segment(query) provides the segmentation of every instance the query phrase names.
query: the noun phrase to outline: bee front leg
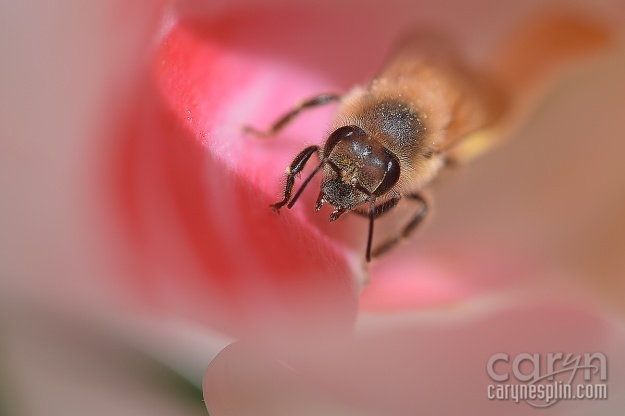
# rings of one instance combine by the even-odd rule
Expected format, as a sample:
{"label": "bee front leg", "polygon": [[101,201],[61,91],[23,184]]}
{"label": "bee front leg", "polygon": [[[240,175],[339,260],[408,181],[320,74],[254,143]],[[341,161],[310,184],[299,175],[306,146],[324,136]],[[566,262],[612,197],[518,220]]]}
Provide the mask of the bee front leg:
{"label": "bee front leg", "polygon": [[370,255],[374,258],[377,257],[387,252],[396,245],[403,239],[408,237],[417,227],[425,217],[428,211],[428,205],[425,199],[420,194],[409,194],[405,196],[411,200],[421,203],[420,204],[420,208],[411,219],[404,227],[401,233],[395,237],[389,239],[375,248]]}
{"label": "bee front leg", "polygon": [[285,114],[272,124],[267,131],[258,130],[250,126],[244,126],[244,132],[253,134],[259,137],[269,137],[274,135],[284,128],[289,123],[293,120],[304,110],[340,100],[341,96],[337,94],[322,94],[304,101],[299,104],[289,112]]}
{"label": "bee front leg", "polygon": [[296,175],[301,172],[312,155],[319,152],[320,149],[318,145],[313,145],[306,148],[296,156],[292,163],[287,167],[286,172],[287,176],[283,200],[269,206],[277,212],[281,208],[288,203],[291,198]]}

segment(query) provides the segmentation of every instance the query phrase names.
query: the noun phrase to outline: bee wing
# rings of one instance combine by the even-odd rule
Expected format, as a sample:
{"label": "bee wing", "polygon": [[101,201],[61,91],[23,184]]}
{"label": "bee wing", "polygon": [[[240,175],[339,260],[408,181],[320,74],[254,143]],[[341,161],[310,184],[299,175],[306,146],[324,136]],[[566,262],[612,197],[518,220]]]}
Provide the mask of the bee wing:
{"label": "bee wing", "polygon": [[490,125],[500,118],[506,107],[505,100],[497,87],[482,73],[473,69],[462,60],[460,52],[448,38],[437,33],[417,32],[402,38],[393,51],[388,64],[379,74],[378,79],[386,81],[385,85],[396,84],[393,92],[410,98],[412,105],[426,116],[433,135],[430,135],[432,152],[446,153],[471,133]]}
{"label": "bee wing", "polygon": [[[576,16],[563,14],[551,14],[533,20],[522,25],[505,38],[480,68],[473,68],[464,62],[458,48],[446,37],[436,33],[420,32],[412,33],[402,39],[392,53],[389,63],[381,72],[380,77],[399,78],[410,75],[420,85],[427,84],[436,86],[439,113],[449,115],[449,119],[439,123],[446,133],[438,137],[433,150],[447,154],[456,161],[466,161],[476,157],[498,144],[524,121],[558,75],[573,64],[606,48],[612,42],[609,28]],[[421,88],[414,96],[424,92]]]}
{"label": "bee wing", "polygon": [[[490,87],[483,84],[486,108],[494,116],[489,123],[463,135],[450,135],[450,154],[453,159],[459,161],[468,161],[484,153],[510,135],[529,115],[536,104],[558,77],[575,64],[606,49],[612,42],[611,28],[577,16],[568,14],[552,14],[544,16],[522,25],[501,43],[484,66],[484,73],[489,75],[492,82]],[[501,97],[505,96],[507,100],[497,101],[497,94]]]}

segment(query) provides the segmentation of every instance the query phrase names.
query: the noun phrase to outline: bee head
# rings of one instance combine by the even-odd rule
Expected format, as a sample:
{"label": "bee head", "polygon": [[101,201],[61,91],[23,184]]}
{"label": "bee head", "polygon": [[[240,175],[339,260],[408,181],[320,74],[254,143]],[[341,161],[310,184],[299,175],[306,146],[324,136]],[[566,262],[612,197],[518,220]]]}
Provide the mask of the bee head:
{"label": "bee head", "polygon": [[390,151],[377,141],[373,139],[360,127],[351,125],[342,127],[334,131],[326,141],[323,151],[323,158],[325,162],[320,194],[317,205],[318,210],[325,201],[337,208],[330,220],[335,220],[343,213],[353,209],[367,201],[372,201],[376,198],[389,192],[398,181],[400,174],[400,166],[398,158]]}

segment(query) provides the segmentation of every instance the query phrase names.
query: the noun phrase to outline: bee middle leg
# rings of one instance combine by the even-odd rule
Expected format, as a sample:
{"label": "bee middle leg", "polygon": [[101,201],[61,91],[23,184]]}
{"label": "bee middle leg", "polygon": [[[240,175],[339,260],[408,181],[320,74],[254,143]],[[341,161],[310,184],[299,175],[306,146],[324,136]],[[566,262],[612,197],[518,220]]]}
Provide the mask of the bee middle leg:
{"label": "bee middle leg", "polygon": [[403,239],[408,237],[417,227],[425,217],[428,211],[428,205],[425,199],[420,194],[409,194],[405,196],[413,201],[420,203],[420,207],[419,209],[405,226],[400,234],[394,237],[389,239],[378,246],[373,250],[372,255],[373,258],[377,257],[387,252],[396,245]]}
{"label": "bee middle leg", "polygon": [[[420,208],[411,218],[409,222],[405,225],[402,231],[396,236],[385,241],[376,247],[371,252],[371,257],[374,258],[378,257],[387,252],[405,238],[406,238],[415,230],[425,217],[428,211],[428,205],[426,200],[420,195],[415,193],[416,194],[408,194],[404,196],[412,201],[420,203]],[[398,195],[375,208],[374,219],[380,217],[394,208],[399,200]],[[368,216],[368,214],[362,211],[354,210],[352,211],[362,216]]]}
{"label": "bee middle leg", "polygon": [[316,107],[340,100],[341,96],[337,94],[322,94],[317,96],[316,96],[302,102],[277,120],[266,130],[259,130],[250,126],[244,126],[244,132],[253,134],[259,137],[269,137],[274,135],[284,128],[289,123],[299,115],[303,110]]}
{"label": "bee middle leg", "polygon": [[[386,201],[379,205],[374,205],[373,201],[369,212],[365,212],[357,208],[352,211],[359,215],[364,216],[369,218],[369,231],[367,240],[366,257],[366,261],[369,263],[372,257],[372,252],[371,248],[373,237],[373,228],[374,220],[382,216],[388,212],[396,206],[399,201],[401,197],[400,195],[394,195],[392,198]],[[333,220],[331,216],[331,221]]]}

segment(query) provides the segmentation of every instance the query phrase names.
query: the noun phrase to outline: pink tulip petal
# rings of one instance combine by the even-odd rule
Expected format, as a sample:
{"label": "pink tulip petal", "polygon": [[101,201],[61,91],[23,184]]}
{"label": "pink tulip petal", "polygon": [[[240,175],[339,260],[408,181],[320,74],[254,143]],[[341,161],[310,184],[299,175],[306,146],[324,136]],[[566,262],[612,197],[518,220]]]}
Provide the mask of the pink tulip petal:
{"label": "pink tulip petal", "polygon": [[[157,261],[146,261],[160,272],[148,271],[152,282],[159,273],[186,275],[175,282],[175,290],[171,289],[171,277],[162,278],[163,288],[155,288],[154,302],[173,305],[191,316],[202,316],[204,310],[211,310],[209,321],[225,330],[229,325],[259,328],[255,323],[275,319],[277,326],[292,325],[290,310],[300,308],[297,319],[335,321],[344,329],[354,316],[356,285],[364,280],[362,272],[366,222],[354,217],[333,225],[311,209],[319,182],[314,181],[295,209],[277,217],[266,206],[279,199],[284,167],[305,144],[320,142],[325,135],[331,108],[305,115],[274,139],[261,139],[241,133],[245,123],[263,128],[298,101],[319,92],[344,91],[370,77],[379,68],[392,40],[408,28],[408,19],[391,31],[350,31],[337,42],[332,32],[318,30],[321,23],[341,27],[349,8],[335,9],[329,17],[322,11],[294,7],[277,10],[242,9],[175,22],[158,49],[154,65],[155,91],[149,91],[139,105],[147,116],[143,125],[137,116],[123,151],[122,180],[128,227],[134,230],[140,246],[164,240],[146,254],[166,261],[172,269],[164,272]],[[419,301],[422,287],[400,290],[407,282],[383,282],[392,293],[403,292],[399,298],[382,290],[383,303],[376,306],[385,308],[396,301],[403,305],[471,296],[479,291],[482,284],[452,285],[431,278],[440,272],[416,263],[429,283],[429,292]],[[368,15],[360,23],[376,18],[391,19],[392,14]],[[164,219],[171,215],[176,221],[167,233]],[[349,45],[368,44],[367,55]],[[477,268],[473,275],[490,272]],[[144,102],[153,101],[152,108]],[[237,259],[244,253],[245,261]]]}

